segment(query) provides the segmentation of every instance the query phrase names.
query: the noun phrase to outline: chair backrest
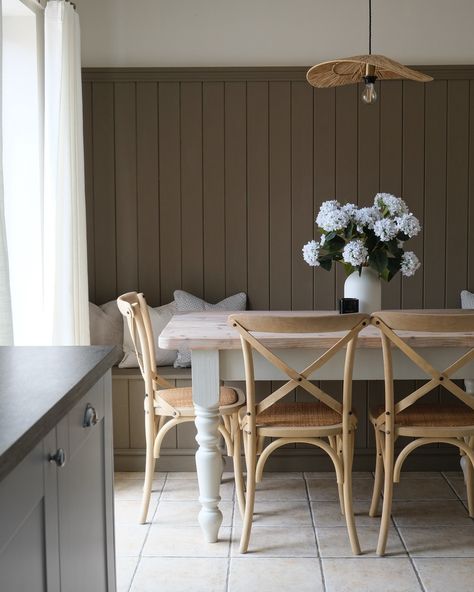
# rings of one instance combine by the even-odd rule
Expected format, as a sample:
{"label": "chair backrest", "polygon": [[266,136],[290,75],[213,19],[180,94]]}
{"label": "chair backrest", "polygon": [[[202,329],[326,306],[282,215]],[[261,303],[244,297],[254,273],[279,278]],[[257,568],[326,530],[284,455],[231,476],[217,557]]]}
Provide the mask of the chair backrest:
{"label": "chair backrest", "polygon": [[[127,321],[128,326],[141,372],[145,383],[146,395],[149,395],[150,411],[153,405],[153,392],[160,388],[173,388],[171,384],[158,374],[156,370],[155,341],[151,322],[145,297],[142,293],[130,292],[117,297],[117,304],[120,311]],[[168,403],[160,398],[160,405],[165,408],[168,412],[175,413],[175,409],[171,407]]]}
{"label": "chair backrest", "polygon": [[[474,398],[452,381],[451,376],[474,359],[474,348],[467,347],[465,352],[446,369],[440,370],[432,366],[420,353],[420,348],[416,351],[396,331],[409,331],[423,333],[439,333],[448,334],[452,337],[461,336],[467,333],[474,333],[474,310],[457,310],[423,310],[401,311],[381,311],[372,314],[371,323],[380,329],[381,334],[384,362],[386,412],[394,414],[399,413],[412,405],[437,387],[441,386],[472,409],[474,409]],[[392,358],[392,344],[397,348],[426,374],[429,381],[404,397],[395,404],[394,399]],[[379,423],[384,421],[382,414],[378,419]]]}
{"label": "chair backrest", "polygon": [[[304,316],[243,314],[230,315],[228,321],[240,334],[245,366],[246,382],[247,409],[254,416],[273,405],[298,387],[300,387],[341,415],[344,409],[350,410],[352,399],[352,375],[356,342],[358,334],[363,327],[369,324],[370,316],[363,314],[353,314],[341,315],[332,313],[324,314],[309,314]],[[269,334],[292,334],[291,339],[297,348],[297,334],[326,334],[337,333],[335,342],[321,355],[302,371],[295,370],[285,362],[271,349],[262,343]],[[343,404],[342,404],[310,381],[318,379],[312,375],[325,364],[347,344],[347,349],[345,359]],[[284,373],[289,379],[285,384],[274,391],[256,406],[255,397],[255,385],[253,356],[255,350],[274,366]]]}

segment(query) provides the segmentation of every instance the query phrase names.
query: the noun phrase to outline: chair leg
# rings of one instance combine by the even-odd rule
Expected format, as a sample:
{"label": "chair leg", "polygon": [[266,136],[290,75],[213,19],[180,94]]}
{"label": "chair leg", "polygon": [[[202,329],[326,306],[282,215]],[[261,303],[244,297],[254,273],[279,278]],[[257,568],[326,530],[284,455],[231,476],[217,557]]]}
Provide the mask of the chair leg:
{"label": "chair leg", "polygon": [[392,433],[386,432],[385,437],[384,473],[383,505],[381,522],[377,547],[377,554],[381,556],[385,555],[386,544],[388,535],[388,531],[390,523],[393,492],[393,480],[394,458],[394,439]]}
{"label": "chair leg", "polygon": [[[334,438],[334,448],[336,453],[341,460],[342,461],[343,452],[342,447],[342,440],[341,436],[337,435]],[[344,504],[344,494],[343,483],[338,483],[338,494],[340,506],[340,511],[343,517],[345,513]],[[330,443],[332,447],[332,444],[330,439]]]}
{"label": "chair leg", "polygon": [[139,522],[142,524],[146,524],[151,495],[153,478],[154,474],[156,460],[154,456],[154,436],[155,436],[153,427],[150,421],[148,421],[148,416],[145,419],[146,445],[145,476]]}
{"label": "chair leg", "polygon": [[337,485],[338,489],[338,493],[340,506],[340,511],[342,516],[346,515],[345,514],[344,505],[344,487],[342,483],[338,483]]}
{"label": "chair leg", "polygon": [[373,493],[369,512],[369,516],[373,517],[377,516],[383,481],[383,458],[382,451],[381,432],[374,426],[376,445],[376,458],[375,475]]}
{"label": "chair leg", "polygon": [[354,428],[352,428],[347,436],[343,438],[343,454],[344,482],[343,486],[344,506],[344,513],[352,550],[355,555],[359,555],[361,552],[357,533],[355,525],[352,495],[352,469],[354,450]]}
{"label": "chair leg", "polygon": [[[464,454],[465,464],[465,479],[467,495],[469,516],[474,519],[474,478],[473,474],[474,470],[471,462],[468,456]],[[470,438],[470,440],[468,443],[472,449],[474,441],[473,443],[474,438]]]}
{"label": "chair leg", "polygon": [[241,458],[241,432],[239,424],[238,414],[234,414],[232,418],[233,448],[233,455],[234,475],[238,505],[241,516],[243,519],[245,508],[245,498]]}
{"label": "chair leg", "polygon": [[245,507],[243,520],[241,540],[240,543],[240,553],[247,553],[251,530],[253,517],[255,496],[256,476],[256,438],[255,434],[249,434],[243,437],[247,438],[246,453],[246,464],[247,478]]}

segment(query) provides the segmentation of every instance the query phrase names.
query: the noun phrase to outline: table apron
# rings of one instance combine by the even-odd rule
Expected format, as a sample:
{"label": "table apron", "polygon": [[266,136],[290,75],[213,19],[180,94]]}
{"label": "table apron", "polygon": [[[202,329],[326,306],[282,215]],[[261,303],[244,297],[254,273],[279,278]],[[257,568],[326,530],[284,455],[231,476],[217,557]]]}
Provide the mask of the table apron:
{"label": "table apron", "polygon": [[[382,351],[378,349],[357,349],[353,376],[353,380],[384,380]],[[219,350],[219,375],[221,380],[237,381],[245,379],[245,374],[242,354],[241,350]],[[436,348],[420,348],[419,353],[433,366],[441,372],[466,352],[466,348]],[[300,371],[310,364],[318,357],[323,354],[325,350],[300,348],[298,349],[282,349],[274,352],[289,365]],[[429,377],[399,350],[393,350],[393,371],[395,379],[425,379]],[[310,377],[314,380],[341,380],[343,375],[345,352],[341,350],[319,370]],[[288,377],[264,359],[257,353],[254,358],[255,380],[284,380]],[[455,373],[451,378],[474,378],[474,360]]]}

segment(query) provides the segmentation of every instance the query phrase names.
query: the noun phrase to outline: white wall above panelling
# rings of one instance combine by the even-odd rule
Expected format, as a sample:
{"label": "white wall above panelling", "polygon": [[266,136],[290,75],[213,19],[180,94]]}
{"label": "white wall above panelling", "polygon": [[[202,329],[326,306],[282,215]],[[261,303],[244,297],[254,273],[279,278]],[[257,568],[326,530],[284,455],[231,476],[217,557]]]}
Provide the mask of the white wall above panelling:
{"label": "white wall above panelling", "polygon": [[[367,0],[75,0],[81,20],[83,65],[87,67],[184,66],[231,66],[308,65],[322,60],[367,52]],[[373,53],[381,53],[407,64],[474,64],[474,0],[373,0]]]}

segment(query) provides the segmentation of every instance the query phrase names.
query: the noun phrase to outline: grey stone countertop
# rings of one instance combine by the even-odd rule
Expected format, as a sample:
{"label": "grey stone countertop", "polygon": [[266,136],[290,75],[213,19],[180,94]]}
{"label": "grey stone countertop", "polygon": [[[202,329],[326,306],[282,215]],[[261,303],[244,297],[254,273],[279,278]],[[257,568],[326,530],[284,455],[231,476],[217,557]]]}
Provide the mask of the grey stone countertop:
{"label": "grey stone countertop", "polygon": [[4,478],[46,435],[72,408],[80,399],[122,356],[120,348],[112,346],[17,347],[2,346],[0,350],[0,480]]}

